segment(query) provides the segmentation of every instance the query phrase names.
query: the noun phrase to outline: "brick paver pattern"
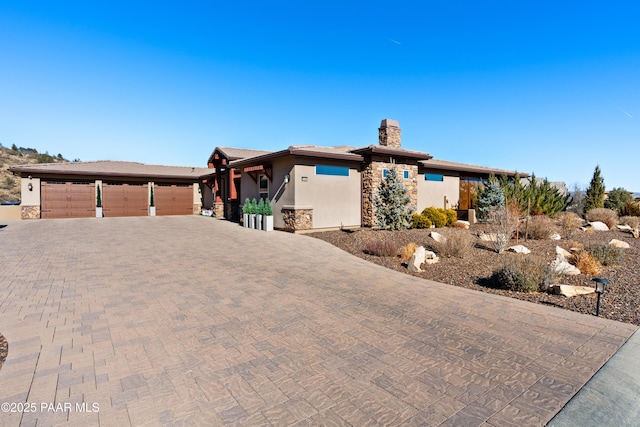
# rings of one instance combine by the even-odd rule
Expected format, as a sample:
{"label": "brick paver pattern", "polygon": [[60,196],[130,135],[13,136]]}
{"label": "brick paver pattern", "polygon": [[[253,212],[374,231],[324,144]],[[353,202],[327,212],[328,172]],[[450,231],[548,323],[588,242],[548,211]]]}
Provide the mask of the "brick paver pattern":
{"label": "brick paver pattern", "polygon": [[[0,373],[0,402],[33,405],[28,413],[1,412],[1,426],[70,425],[86,426],[193,425],[245,426],[384,425],[464,426],[477,425],[542,425],[550,420],[635,331],[635,326],[427,281],[373,265],[311,237],[277,232],[265,233],[205,216],[14,221],[0,231],[0,330],[9,342],[9,355]],[[54,404],[73,404],[71,410],[57,410]]]}

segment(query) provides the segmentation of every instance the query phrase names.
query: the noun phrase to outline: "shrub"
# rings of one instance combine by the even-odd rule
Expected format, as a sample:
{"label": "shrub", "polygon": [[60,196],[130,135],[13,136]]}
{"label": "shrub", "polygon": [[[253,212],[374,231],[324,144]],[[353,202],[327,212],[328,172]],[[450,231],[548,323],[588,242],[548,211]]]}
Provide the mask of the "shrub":
{"label": "shrub", "polygon": [[444,209],[443,211],[446,217],[446,225],[449,226],[453,225],[457,220],[457,213],[455,210],[451,209]]}
{"label": "shrub", "polygon": [[249,198],[246,198],[242,209],[244,215],[245,214],[250,214],[251,212],[251,204]]}
{"label": "shrub", "polygon": [[586,192],[584,209],[586,213],[587,212],[593,209],[598,208],[604,208],[604,199],[605,187],[604,180],[601,176],[601,172],[599,166],[597,165],[594,171],[592,179],[588,188]]}
{"label": "shrub", "polygon": [[640,202],[636,201],[628,201],[630,202],[626,202],[621,210],[620,214],[623,216],[640,216]]}
{"label": "shrub", "polygon": [[478,187],[477,201],[476,202],[478,210],[478,215],[480,219],[485,219],[489,214],[490,209],[499,206],[504,206],[505,202],[505,197],[503,188],[497,178],[491,174],[486,185]]}
{"label": "shrub", "polygon": [[588,251],[580,251],[574,255],[574,262],[575,266],[579,269],[581,273],[585,274],[594,275],[598,275],[601,270],[601,265],[597,259]]}
{"label": "shrub", "polygon": [[596,208],[589,210],[586,214],[586,219],[591,222],[598,221],[605,223],[610,229],[615,227],[617,224],[617,216],[616,212],[610,209],[602,208]]}
{"label": "shrub", "polygon": [[631,193],[625,189],[621,187],[612,189],[608,194],[608,197],[604,201],[604,207],[615,211],[619,214],[622,214],[622,210],[627,202],[633,201],[633,197]]}
{"label": "shrub", "polygon": [[493,243],[495,251],[500,254],[503,253],[515,230],[518,220],[517,216],[514,212],[510,212],[503,204],[502,206],[489,207],[486,218],[489,225],[490,234],[496,234],[496,239]]}
{"label": "shrub", "polygon": [[393,240],[389,239],[376,239],[370,241],[366,244],[364,252],[371,255],[382,257],[396,256],[398,251],[397,245]]}
{"label": "shrub", "polygon": [[553,275],[550,267],[542,260],[535,257],[527,256],[518,256],[507,261],[504,265],[493,272],[491,279],[496,286],[500,288],[518,292],[536,292],[540,290],[546,290],[553,279]]}
{"label": "shrub", "polygon": [[418,246],[416,243],[410,242],[410,243],[403,247],[400,254],[401,261],[405,263],[409,261],[414,253]]}
{"label": "shrub", "polygon": [[413,214],[412,217],[412,227],[416,229],[420,229],[429,228],[433,225],[432,224],[431,220],[427,217],[423,215],[419,214]]}
{"label": "shrub", "polygon": [[580,216],[573,212],[561,212],[557,217],[559,227],[560,226],[562,234],[565,239],[570,239],[582,224],[582,220]]}
{"label": "shrub", "polygon": [[429,207],[422,210],[422,215],[427,217],[436,228],[440,228],[447,225],[447,215],[445,214],[443,209],[439,209],[434,207]]}
{"label": "shrub", "polygon": [[444,242],[436,242],[430,243],[430,247],[439,255],[443,257],[452,257],[463,258],[468,255],[474,244],[474,240],[470,233],[465,230],[460,230],[454,229],[445,236],[446,238]]}
{"label": "shrub", "polygon": [[610,266],[618,264],[622,261],[623,257],[622,249],[604,244],[593,244],[586,247],[585,250],[589,253],[604,266]]}
{"label": "shrub", "polygon": [[619,219],[619,223],[621,224],[625,224],[632,228],[636,228],[640,227],[640,216],[624,216]]}
{"label": "shrub", "polygon": [[267,216],[272,216],[273,214],[273,212],[270,199],[268,198],[266,198],[264,205],[264,210],[263,214]]}
{"label": "shrub", "polygon": [[264,213],[265,207],[264,199],[262,198],[261,197],[257,205],[256,214],[261,215],[265,214]]}
{"label": "shrub", "polygon": [[526,237],[536,240],[542,240],[550,238],[551,234],[556,232],[555,226],[553,222],[549,217],[542,215],[538,215],[529,217],[527,226],[525,230]]}

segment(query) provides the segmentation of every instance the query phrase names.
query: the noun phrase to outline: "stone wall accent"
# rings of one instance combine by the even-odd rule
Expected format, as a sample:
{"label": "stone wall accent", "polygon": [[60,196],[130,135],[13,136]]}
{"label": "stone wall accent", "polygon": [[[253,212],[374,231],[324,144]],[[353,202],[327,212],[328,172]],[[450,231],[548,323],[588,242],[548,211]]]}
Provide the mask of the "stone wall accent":
{"label": "stone wall accent", "polygon": [[283,208],[282,211],[283,215],[284,229],[286,231],[293,232],[301,230],[308,230],[313,228],[313,209],[303,209]]}
{"label": "stone wall accent", "polygon": [[214,202],[213,207],[213,217],[218,218],[224,218],[224,203],[220,202]]}
{"label": "stone wall accent", "polygon": [[396,120],[384,119],[381,123],[379,130],[379,145],[384,146],[399,148],[401,147],[401,130],[399,124]]}
{"label": "stone wall accent", "polygon": [[35,205],[37,206],[22,206],[21,209],[21,218],[24,219],[40,219],[41,217],[41,213],[40,206]]}
{"label": "stone wall accent", "polygon": [[366,227],[374,227],[376,224],[374,199],[378,192],[379,187],[383,179],[383,169],[391,169],[394,165],[401,176],[404,170],[409,170],[409,179],[403,179],[403,183],[411,199],[410,204],[415,211],[418,201],[418,187],[417,183],[418,171],[418,165],[402,164],[394,164],[389,162],[375,161],[370,161],[364,168],[362,172],[362,198],[362,225]]}

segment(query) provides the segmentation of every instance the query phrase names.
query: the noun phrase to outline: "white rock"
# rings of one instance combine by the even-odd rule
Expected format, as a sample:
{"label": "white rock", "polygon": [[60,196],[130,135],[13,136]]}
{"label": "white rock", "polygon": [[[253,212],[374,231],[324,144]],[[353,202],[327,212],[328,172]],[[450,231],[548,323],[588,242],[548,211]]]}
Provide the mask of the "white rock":
{"label": "white rock", "polygon": [[531,250],[526,247],[522,245],[516,245],[508,248],[507,250],[512,252],[524,254],[528,254],[531,253]]}
{"label": "white rock", "polygon": [[555,285],[551,287],[551,292],[555,294],[562,295],[569,297],[580,295],[590,294],[595,292],[595,288],[591,287],[582,286],[560,285]]}
{"label": "white rock", "polygon": [[562,275],[577,275],[581,274],[579,269],[568,262],[563,260],[555,259],[551,264],[551,266],[557,274]]}
{"label": "white rock", "polygon": [[430,251],[426,251],[425,254],[425,264],[433,264],[438,263],[440,259],[439,258],[434,252]]}
{"label": "white rock", "polygon": [[621,248],[625,249],[630,248],[630,245],[626,242],[617,239],[613,239],[607,244],[610,246],[616,247],[617,248]]}
{"label": "white rock", "polygon": [[446,237],[439,233],[434,231],[430,232],[430,237],[434,240],[439,243],[445,243],[446,241]]}
{"label": "white rock", "polygon": [[617,225],[617,228],[624,231],[629,231],[633,230],[633,228],[626,224],[622,225]]}
{"label": "white rock", "polygon": [[552,240],[561,240],[561,236],[557,233],[553,233],[548,237]]}
{"label": "white rock", "polygon": [[495,242],[497,241],[497,237],[496,233],[483,233],[479,235],[480,240],[488,242]]}
{"label": "white rock", "polygon": [[458,224],[458,226],[459,228],[468,229],[470,228],[470,222],[468,221],[461,220],[457,220],[453,225]]}
{"label": "white rock", "polygon": [[595,231],[608,231],[609,229],[609,227],[605,224],[602,222],[598,221],[594,221],[589,223],[590,228]]}
{"label": "white rock", "polygon": [[[560,259],[560,261],[564,261],[568,258],[572,258],[572,254],[568,251],[558,246],[556,246],[556,249],[557,259]],[[560,257],[562,258],[557,258]]]}
{"label": "white rock", "polygon": [[421,266],[425,261],[425,256],[426,250],[423,246],[419,246],[415,251],[408,263],[408,269],[413,272],[421,272]]}

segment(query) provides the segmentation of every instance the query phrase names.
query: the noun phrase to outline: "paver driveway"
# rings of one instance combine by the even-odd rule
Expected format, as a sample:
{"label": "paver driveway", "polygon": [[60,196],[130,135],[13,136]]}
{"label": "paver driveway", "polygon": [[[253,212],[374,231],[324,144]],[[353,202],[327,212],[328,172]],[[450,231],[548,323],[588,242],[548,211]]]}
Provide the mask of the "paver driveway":
{"label": "paver driveway", "polygon": [[637,329],[633,326],[413,278],[360,260],[314,238],[277,232],[263,233],[205,217],[159,217],[56,220],[12,222],[0,232],[0,330],[9,342],[9,356],[0,373],[0,401],[27,413],[1,412],[0,425],[56,425],[275,425],[540,425],[548,421]]}

